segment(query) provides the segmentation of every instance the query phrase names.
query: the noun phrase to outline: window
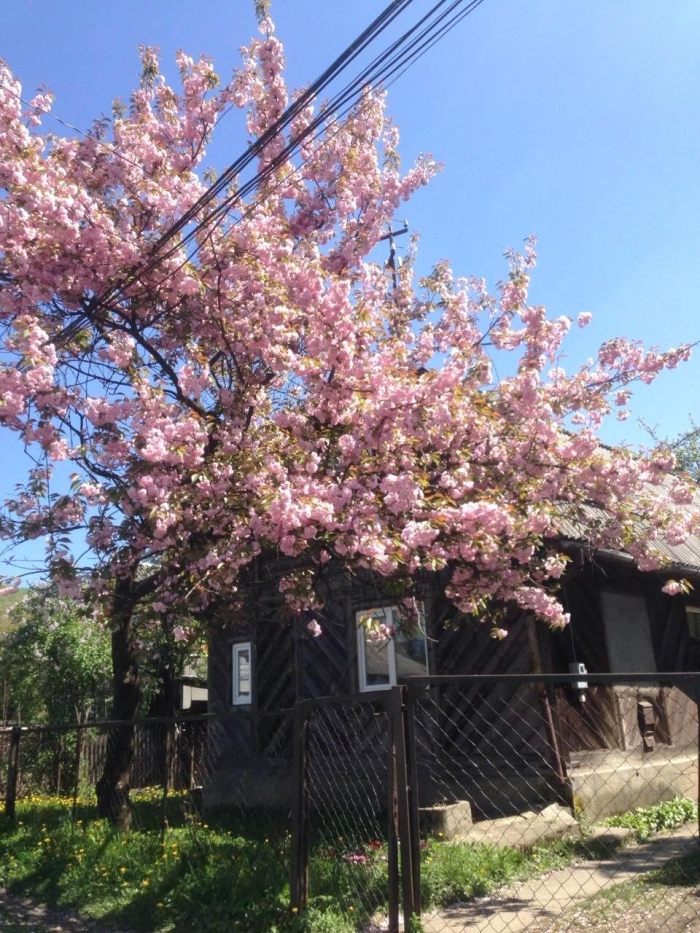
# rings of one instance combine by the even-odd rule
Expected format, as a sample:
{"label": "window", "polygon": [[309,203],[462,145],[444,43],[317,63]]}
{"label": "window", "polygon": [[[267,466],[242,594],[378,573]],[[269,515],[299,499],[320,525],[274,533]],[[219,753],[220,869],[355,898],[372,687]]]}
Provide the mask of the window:
{"label": "window", "polygon": [[689,636],[692,642],[700,645],[700,607],[691,607],[686,607],[686,612],[689,629]]}
{"label": "window", "polygon": [[657,668],[646,601],[643,596],[610,592],[602,592],[602,603],[606,640],[611,673],[640,673],[655,672]]}
{"label": "window", "polygon": [[700,607],[694,606],[689,606],[685,608],[689,631],[689,657],[688,659],[690,670],[700,671]]}
{"label": "window", "polygon": [[399,679],[412,675],[427,673],[427,653],[422,610],[417,620],[408,620],[396,605],[365,610],[356,613],[358,647],[359,685],[362,692],[389,688],[396,685]]}
{"label": "window", "polygon": [[252,655],[250,642],[232,644],[232,705],[245,705],[252,703],[251,668],[251,659]]}

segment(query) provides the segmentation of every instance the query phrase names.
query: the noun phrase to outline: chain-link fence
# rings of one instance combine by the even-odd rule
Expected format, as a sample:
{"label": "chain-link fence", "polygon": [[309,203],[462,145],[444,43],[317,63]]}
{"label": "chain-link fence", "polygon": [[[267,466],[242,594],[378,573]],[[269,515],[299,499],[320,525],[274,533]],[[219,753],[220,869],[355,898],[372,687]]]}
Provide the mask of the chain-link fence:
{"label": "chain-link fence", "polygon": [[[618,930],[671,933],[700,928],[700,847],[698,843],[698,675],[660,674],[622,677],[583,675],[528,677],[419,677],[402,687],[365,694],[302,701],[293,709],[271,713],[237,710],[225,715],[85,725],[79,728],[9,727],[0,731],[0,789],[8,816],[50,827],[50,810],[62,807],[63,819],[80,828],[101,817],[100,788],[115,750],[129,739],[130,756],[126,773],[111,777],[129,784],[130,839],[155,833],[168,859],[187,850],[187,859],[169,879],[168,897],[182,898],[182,911],[200,928],[230,920],[233,929],[379,932],[422,929],[426,933],[532,931],[553,933]],[[206,900],[207,922],[196,914],[200,900]],[[98,881],[107,870],[95,864]]]}
{"label": "chain-link fence", "polygon": [[342,915],[355,917],[359,928],[388,926],[397,923],[399,893],[397,795],[395,763],[393,748],[396,722],[401,726],[401,709],[392,707],[392,697],[384,691],[376,694],[309,702],[302,707],[305,749],[301,788],[307,820],[309,863],[308,900],[313,905],[332,898]]}
{"label": "chain-link fence", "polygon": [[581,933],[597,930],[667,931],[671,933],[700,928],[700,850],[698,846],[698,675],[580,676],[567,677],[439,677],[414,679],[408,687],[407,710],[421,840],[421,887],[423,930],[438,933],[460,930],[516,933],[521,930]]}

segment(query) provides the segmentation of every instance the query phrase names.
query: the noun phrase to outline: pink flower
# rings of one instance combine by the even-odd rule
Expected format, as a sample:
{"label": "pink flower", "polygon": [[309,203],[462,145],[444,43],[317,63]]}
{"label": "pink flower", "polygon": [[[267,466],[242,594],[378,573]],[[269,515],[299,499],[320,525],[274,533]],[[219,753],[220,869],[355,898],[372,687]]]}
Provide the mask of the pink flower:
{"label": "pink flower", "polygon": [[354,864],[358,864],[362,865],[367,864],[368,860],[367,856],[363,854],[359,853],[347,855],[343,858],[349,863]]}

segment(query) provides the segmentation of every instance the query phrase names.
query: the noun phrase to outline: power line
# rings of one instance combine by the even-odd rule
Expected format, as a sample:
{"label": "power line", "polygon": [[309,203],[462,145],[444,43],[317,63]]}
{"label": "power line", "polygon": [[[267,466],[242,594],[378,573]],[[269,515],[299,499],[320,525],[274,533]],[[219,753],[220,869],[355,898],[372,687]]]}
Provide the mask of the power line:
{"label": "power line", "polygon": [[[185,215],[172,227],[164,233],[152,251],[150,260],[138,270],[138,278],[142,278],[193,240],[208,226],[218,226],[236,203],[240,203],[295,154],[306,139],[315,133],[312,139],[317,139],[325,125],[325,133],[356,105],[356,94],[359,89],[376,82],[383,86],[394,83],[419,58],[484,1],[471,0],[463,10],[466,0],[453,0],[439,16],[434,16],[449,0],[439,0],[422,18],[371,62],[322,109],[314,120],[253,178],[219,204],[190,231],[170,250],[163,255],[158,255],[158,251],[186,225]],[[192,220],[200,205],[206,206],[225,186],[225,178],[231,179],[236,173],[232,170],[242,165],[239,158],[187,213],[187,218]],[[286,111],[253,146],[256,151],[242,157],[248,163],[276,136],[275,127],[287,125],[293,117],[287,118]],[[125,287],[118,284],[99,303],[107,302]],[[252,213],[250,206],[234,224],[238,224]],[[342,55],[323,75],[331,74]],[[184,261],[190,261],[197,252],[198,246]],[[303,99],[305,105],[311,97],[308,91]],[[366,36],[380,18],[362,34]],[[162,284],[174,273],[170,273],[158,285]],[[338,108],[346,105],[345,110],[338,114]],[[255,207],[260,205],[264,197],[256,202]]]}
{"label": "power line", "polygon": [[[369,84],[382,83],[386,69],[384,62],[402,46],[447,0],[439,1],[413,26],[373,60],[325,106],[303,132],[289,142],[279,154],[260,172],[233,195],[228,197],[190,231],[177,248],[193,239],[202,228],[220,214],[226,213],[230,206],[248,195],[297,151],[305,140],[331,118],[330,127],[350,110],[355,102],[355,94]],[[199,200],[205,205],[227,186],[225,179],[235,178],[240,172],[231,172],[231,166],[214,186]],[[284,113],[258,142],[265,142],[258,148],[262,150],[267,143],[278,136],[278,132],[272,132],[277,124],[288,124]],[[171,236],[171,231],[167,231],[153,249],[155,253]],[[451,8],[463,4],[466,0],[453,0]],[[349,103],[349,107],[339,115],[338,110]],[[141,274],[146,274],[150,269],[148,264]],[[197,204],[190,210],[196,213]],[[184,226],[178,221],[178,230]],[[405,7],[413,0],[407,0]],[[386,22],[380,31],[386,28]],[[250,162],[257,152],[250,157]],[[391,17],[396,18],[398,12]]]}
{"label": "power line", "polygon": [[146,176],[149,174],[142,164],[135,161],[124,155],[113,143],[105,142],[88,132],[82,130],[76,126],[64,120],[55,114],[52,110],[38,105],[28,100],[0,80],[0,87],[4,89],[26,106],[47,116],[68,129],[75,132],[85,139],[91,141],[100,148],[108,149],[111,154],[124,161],[136,167]]}
{"label": "power line", "polygon": [[[175,246],[163,254],[162,249],[193,221],[198,213],[214,200],[244,168],[263,152],[266,146],[279,135],[328,84],[339,76],[414,0],[394,0],[335,60],[322,74],[221,176],[181,217],[164,232],[152,248],[144,265],[134,267],[118,282],[92,299],[91,310],[115,310],[113,302],[124,289],[135,285],[158,266],[197,238],[206,229],[219,227],[236,204],[240,204],[295,155],[305,140],[315,141],[325,132],[327,140],[318,147],[317,152],[342,129],[328,135],[344,116],[357,105],[367,85],[386,87],[392,84],[430,48],[483,2],[483,0],[439,0],[421,18],[362,69],[358,75],[344,86],[303,131],[290,140],[280,153],[242,187],[228,196],[195,225]],[[287,176],[249,205],[232,225],[240,223],[252,214],[280,185],[289,181]],[[145,171],[141,166],[121,154],[114,146],[94,140],[118,156]],[[55,119],[84,136],[95,139],[45,110]],[[79,319],[65,329],[64,338],[81,325]],[[194,257],[200,247],[196,245],[179,268]],[[177,270],[172,270],[157,284],[159,289]],[[307,160],[303,160],[292,172],[300,172]]]}
{"label": "power line", "polygon": [[[263,152],[264,148],[282,132],[349,64],[411,4],[414,0],[393,0],[385,9],[335,60],[280,116],[247,150],[226,169],[215,183],[173,224],[164,232],[151,249],[151,257],[144,266],[138,269],[139,277],[148,274],[156,264],[168,257],[156,257],[159,251],[195,218],[197,214],[213,200],[258,156]],[[97,299],[99,305],[109,301],[121,291],[124,285],[118,283]]]}

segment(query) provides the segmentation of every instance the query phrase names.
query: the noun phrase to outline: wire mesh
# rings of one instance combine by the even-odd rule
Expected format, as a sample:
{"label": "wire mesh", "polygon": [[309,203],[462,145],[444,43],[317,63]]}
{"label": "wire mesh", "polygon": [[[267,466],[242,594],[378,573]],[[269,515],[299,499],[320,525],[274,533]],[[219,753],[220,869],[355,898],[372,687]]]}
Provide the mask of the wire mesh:
{"label": "wire mesh", "polygon": [[[659,675],[656,679],[557,681],[551,678],[417,678],[406,688],[404,718],[397,726],[395,692],[303,701],[295,732],[295,711],[255,712],[73,727],[21,727],[0,732],[2,791],[9,792],[11,742],[18,753],[14,786],[18,821],[37,822],[37,845],[49,846],[47,829],[72,826],[60,844],[72,853],[71,873],[78,871],[87,826],[103,825],[95,789],[128,736],[129,841],[153,847],[153,872],[137,883],[150,882],[155,916],[158,896],[172,898],[188,928],[216,929],[216,922],[253,931],[297,929],[290,902],[294,847],[292,805],[305,788],[308,849],[308,929],[388,930],[392,885],[399,885],[396,837],[402,850],[419,833],[421,924],[425,933],[458,931],[555,933],[618,930],[671,933],[700,928],[700,848],[698,844],[698,679]],[[397,775],[401,773],[396,728],[408,741],[409,818],[398,827]],[[95,884],[128,885],[129,876],[95,856]],[[306,748],[303,774],[295,774],[299,721],[304,723]],[[198,915],[205,895],[208,921]],[[100,829],[106,852],[111,836]]]}
{"label": "wire mesh", "polygon": [[308,720],[308,762],[307,769],[310,833],[310,863],[309,904],[320,904],[332,897],[338,910],[346,916],[354,916],[360,929],[381,926],[388,911],[389,863],[387,828],[391,793],[389,764],[391,751],[390,718],[385,702],[355,697],[342,704],[316,704],[311,707]]}
{"label": "wire mesh", "polygon": [[700,925],[700,851],[698,847],[698,740],[697,681],[589,683],[582,681],[558,684],[530,679],[425,678],[411,690],[422,860],[421,887],[425,933],[465,930],[487,933],[530,931],[558,933],[616,929],[677,933]]}

